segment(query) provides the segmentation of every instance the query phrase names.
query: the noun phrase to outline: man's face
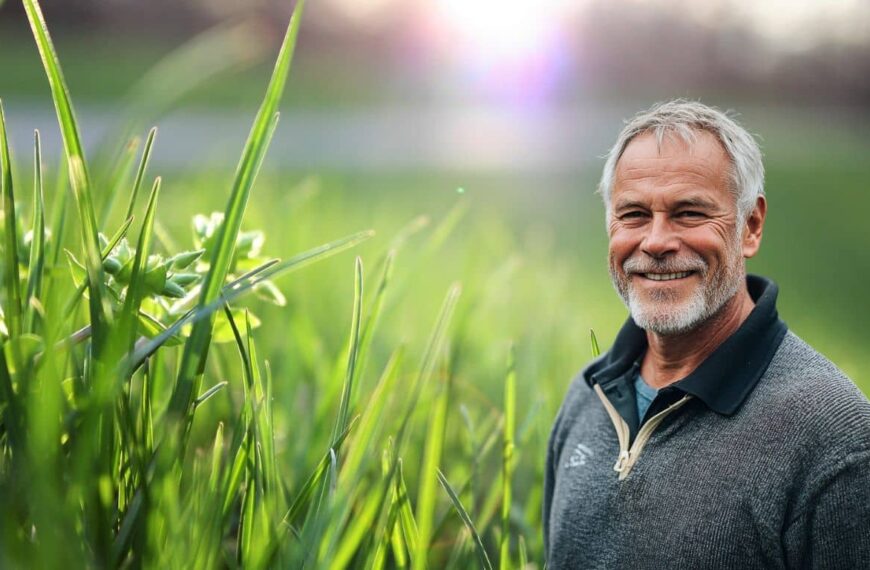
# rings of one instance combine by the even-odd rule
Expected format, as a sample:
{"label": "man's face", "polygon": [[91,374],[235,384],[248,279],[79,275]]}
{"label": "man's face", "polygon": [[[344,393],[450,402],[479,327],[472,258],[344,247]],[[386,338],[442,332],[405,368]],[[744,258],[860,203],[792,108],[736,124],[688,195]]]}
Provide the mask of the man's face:
{"label": "man's face", "polygon": [[631,141],[618,162],[611,197],[611,215],[608,223],[610,273],[614,284],[639,327],[664,335],[680,334],[693,329],[719,311],[744,282],[745,271],[741,242],[742,225],[738,219],[735,196],[729,191],[730,160],[725,150],[712,134],[702,131],[697,134],[696,143],[689,145],[677,137],[665,137],[660,149],[652,133],[639,135]]}

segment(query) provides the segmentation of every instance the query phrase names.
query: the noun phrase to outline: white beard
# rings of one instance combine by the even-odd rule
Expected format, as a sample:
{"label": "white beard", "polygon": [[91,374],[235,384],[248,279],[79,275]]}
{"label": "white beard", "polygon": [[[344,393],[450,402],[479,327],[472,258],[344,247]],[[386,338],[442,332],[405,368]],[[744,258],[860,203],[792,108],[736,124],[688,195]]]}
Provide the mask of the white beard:
{"label": "white beard", "polygon": [[[745,268],[739,248],[739,232],[734,243],[728,244],[726,260],[712,275],[707,264],[699,255],[688,259],[658,261],[642,254],[643,260],[634,255],[623,263],[623,273],[617,273],[610,263],[610,274],[614,286],[628,308],[635,323],[641,328],[665,336],[681,334],[691,331],[717,313],[738,291],[745,282]],[[628,275],[633,272],[651,272],[674,273],[688,270],[696,271],[701,281],[689,297],[681,301],[673,291],[665,289],[642,293],[636,289]]]}

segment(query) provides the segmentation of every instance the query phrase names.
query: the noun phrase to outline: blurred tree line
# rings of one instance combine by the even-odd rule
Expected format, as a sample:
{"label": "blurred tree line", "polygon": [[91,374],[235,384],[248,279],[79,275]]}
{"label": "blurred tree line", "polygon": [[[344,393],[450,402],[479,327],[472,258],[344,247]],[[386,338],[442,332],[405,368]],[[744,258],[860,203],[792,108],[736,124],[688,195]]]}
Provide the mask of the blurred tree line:
{"label": "blurred tree line", "polygon": [[[753,99],[802,103],[829,103],[859,107],[870,107],[870,28],[864,23],[865,37],[842,38],[832,29],[807,45],[797,36],[774,43],[731,16],[737,4],[734,0],[722,0],[715,4],[722,17],[702,24],[687,11],[662,7],[664,2],[586,0],[562,25],[567,44],[568,81],[564,83],[562,96],[568,100],[577,96],[578,86],[586,92],[623,92],[636,96],[677,88],[676,95],[712,92],[732,96],[749,93]],[[281,26],[292,8],[291,0],[185,0],[46,0],[42,6],[56,33],[83,34],[132,34],[177,40],[222,21],[251,18],[263,29],[262,41],[278,44]],[[423,15],[437,0],[379,0],[375,3],[385,6],[375,18],[364,21],[349,14],[349,0],[326,0],[309,3],[300,51],[351,54],[382,65],[404,65],[415,69],[432,58],[417,44]],[[0,0],[0,31],[26,26],[21,2]],[[867,11],[856,11],[855,18],[863,19]],[[817,28],[831,24],[820,18]]]}

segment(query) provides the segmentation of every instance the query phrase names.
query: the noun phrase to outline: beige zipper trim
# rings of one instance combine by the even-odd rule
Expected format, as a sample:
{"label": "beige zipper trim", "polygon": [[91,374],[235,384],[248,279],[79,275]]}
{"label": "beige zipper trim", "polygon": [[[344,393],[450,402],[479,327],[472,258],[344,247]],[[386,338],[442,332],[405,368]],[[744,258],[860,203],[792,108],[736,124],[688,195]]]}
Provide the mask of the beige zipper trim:
{"label": "beige zipper trim", "polygon": [[682,406],[690,400],[691,396],[687,395],[652,417],[640,428],[634,442],[629,446],[630,429],[628,425],[608,399],[599,385],[595,383],[593,387],[603,404],[616,430],[620,451],[614,468],[619,474],[617,479],[622,480],[626,478],[638,459],[639,455],[657,427],[668,415]]}

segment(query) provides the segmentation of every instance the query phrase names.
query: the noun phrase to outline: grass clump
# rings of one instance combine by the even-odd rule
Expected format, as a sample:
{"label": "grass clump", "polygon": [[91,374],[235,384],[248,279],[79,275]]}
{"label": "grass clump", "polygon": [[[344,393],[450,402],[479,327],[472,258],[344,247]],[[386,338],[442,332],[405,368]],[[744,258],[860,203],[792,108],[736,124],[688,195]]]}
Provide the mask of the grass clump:
{"label": "grass clump", "polygon": [[[161,176],[154,178],[144,207],[137,199],[146,181],[157,129],[148,132],[134,172],[138,138],[124,143],[102,169],[111,174],[95,186],[60,63],[37,0],[23,2],[49,82],[64,146],[63,166],[56,175],[56,190],[47,201],[39,134],[35,138],[32,200],[26,225],[17,184],[21,178],[11,157],[0,101],[0,164],[2,168],[2,292],[0,296],[0,491],[6,499],[0,510],[0,565],[51,568],[72,563],[92,567],[311,567],[466,567],[470,562],[492,567],[487,549],[498,543],[502,567],[508,567],[513,532],[511,493],[515,439],[515,373],[511,364],[505,395],[507,418],[491,416],[485,421],[489,444],[478,450],[484,456],[500,433],[504,442],[501,485],[486,493],[480,512],[471,482],[476,475],[459,464],[454,478],[468,482],[458,490],[447,481],[454,434],[450,421],[457,372],[451,328],[460,294],[459,284],[450,286],[418,365],[406,373],[406,349],[376,342],[379,321],[395,287],[392,277],[397,252],[429,222],[419,217],[400,230],[374,263],[377,284],[367,296],[362,257],[355,258],[350,332],[344,351],[317,381],[317,404],[288,424],[286,414],[276,411],[276,380],[269,360],[260,358],[254,331],[259,323],[245,294],[251,292],[279,307],[288,302],[273,279],[358,245],[372,236],[372,231],[358,232],[281,260],[263,255],[264,232],[241,230],[254,185],[278,122],[278,109],[291,66],[304,0],[296,4],[267,89],[232,180],[224,212],[193,216],[193,243],[183,248],[167,236],[160,221]],[[464,213],[462,203],[435,226],[423,250],[439,249]],[[285,433],[304,438],[306,448],[294,458]],[[113,205],[127,196],[123,219],[111,229]],[[385,362],[373,383],[365,381],[367,368]],[[65,211],[68,192],[75,201],[75,218]],[[501,503],[500,525],[487,525]]]}

